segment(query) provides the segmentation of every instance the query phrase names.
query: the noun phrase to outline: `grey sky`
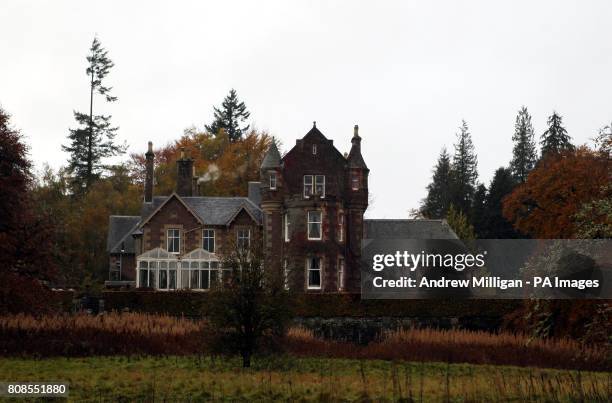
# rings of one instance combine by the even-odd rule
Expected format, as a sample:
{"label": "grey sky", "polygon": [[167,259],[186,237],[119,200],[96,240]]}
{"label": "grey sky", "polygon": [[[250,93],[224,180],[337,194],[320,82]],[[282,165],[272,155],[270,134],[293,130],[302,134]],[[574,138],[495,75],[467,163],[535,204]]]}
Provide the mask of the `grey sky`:
{"label": "grey sky", "polygon": [[353,125],[359,123],[364,157],[371,170],[370,190],[375,199],[369,217],[404,218],[424,195],[433,165],[442,146],[451,149],[461,118],[467,119],[478,155],[480,179],[488,183],[494,170],[509,161],[515,113],[523,103],[529,108],[538,137],[545,128],[545,119],[554,109],[563,115],[567,129],[577,144],[585,143],[612,120],[612,1],[367,1],[283,1],[147,2],[23,1],[3,0],[0,6],[0,104],[13,115],[13,123],[27,136],[37,168],[47,161],[55,168],[65,163],[66,157],[60,148],[70,127],[74,127],[73,109],[86,110],[88,99],[85,55],[96,32],[116,65],[107,80],[120,100],[103,111],[113,113],[114,123],[120,126],[120,138],[127,141],[131,151],[144,151],[148,139],[159,145],[177,139],[188,125],[202,126],[211,120],[213,109],[233,86],[252,112],[253,124],[280,138],[286,151],[311,128],[312,120],[342,152],[349,150]]}

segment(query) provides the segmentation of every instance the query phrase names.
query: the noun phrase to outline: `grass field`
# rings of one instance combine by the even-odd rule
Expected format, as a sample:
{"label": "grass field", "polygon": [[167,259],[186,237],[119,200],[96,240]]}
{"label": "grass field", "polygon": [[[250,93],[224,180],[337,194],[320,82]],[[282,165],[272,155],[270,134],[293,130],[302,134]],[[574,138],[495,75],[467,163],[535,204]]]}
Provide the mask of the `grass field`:
{"label": "grass field", "polygon": [[168,357],[110,357],[30,359],[0,358],[0,381],[66,381],[70,383],[70,401],[174,401],[179,400],[202,401],[268,401],[273,400],[296,401],[427,401],[612,401],[612,381],[610,373],[585,372],[463,364],[391,362],[387,361],[280,357],[255,359],[251,369],[242,369],[239,360],[223,357],[172,356]]}

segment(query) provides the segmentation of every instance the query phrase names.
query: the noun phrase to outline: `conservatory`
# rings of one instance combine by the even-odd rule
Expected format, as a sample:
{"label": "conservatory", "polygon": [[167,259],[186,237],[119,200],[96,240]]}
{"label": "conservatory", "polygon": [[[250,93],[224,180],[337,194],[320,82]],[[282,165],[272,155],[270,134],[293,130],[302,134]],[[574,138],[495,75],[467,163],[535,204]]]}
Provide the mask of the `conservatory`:
{"label": "conservatory", "polygon": [[218,281],[226,279],[231,274],[231,269],[223,269],[216,254],[200,248],[192,251],[182,256],[169,252],[161,248],[155,248],[137,257],[137,287],[146,287],[161,290],[189,289],[196,290],[208,290]]}

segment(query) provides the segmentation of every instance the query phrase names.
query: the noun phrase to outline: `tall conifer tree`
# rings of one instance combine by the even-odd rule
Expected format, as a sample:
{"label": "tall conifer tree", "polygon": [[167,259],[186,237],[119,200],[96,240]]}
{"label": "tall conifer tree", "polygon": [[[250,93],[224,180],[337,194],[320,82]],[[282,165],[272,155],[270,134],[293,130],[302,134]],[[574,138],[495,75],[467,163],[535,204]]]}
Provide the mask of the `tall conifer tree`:
{"label": "tall conifer tree", "polygon": [[528,175],[535,165],[537,158],[533,127],[531,121],[531,117],[524,105],[519,111],[516,118],[515,129],[512,139],[514,143],[513,156],[510,164],[510,168],[515,179],[521,183],[525,182]]}
{"label": "tall conifer tree", "polygon": [[231,89],[229,93],[225,98],[220,108],[214,107],[214,120],[210,125],[206,125],[205,127],[207,131],[213,134],[218,134],[221,129],[225,130],[228,136],[230,141],[234,142],[242,138],[244,134],[248,131],[250,125],[240,126],[250,117],[250,112],[248,111],[244,102],[240,101],[235,90]]}
{"label": "tall conifer tree", "polygon": [[454,147],[455,148],[451,167],[452,187],[452,195],[451,202],[457,209],[467,215],[471,213],[471,206],[478,176],[477,169],[477,158],[467,123],[464,119],[457,134],[457,142]]}
{"label": "tall conifer tree", "polygon": [[486,229],[486,211],[485,206],[487,195],[487,190],[485,185],[481,183],[477,187],[474,196],[472,206],[472,210],[471,214],[473,227],[476,234],[481,239]]}
{"label": "tall conifer tree", "polygon": [[504,198],[511,193],[517,183],[510,169],[501,167],[497,169],[491,182],[485,203],[485,227],[481,235],[490,239],[496,239],[519,238],[519,234],[514,229],[512,225],[503,217],[502,210],[502,203]]}
{"label": "tall conifer tree", "polygon": [[88,65],[86,73],[89,78],[89,90],[90,94],[89,113],[74,111],[74,117],[80,127],[76,129],[71,129],[68,138],[71,144],[62,146],[63,150],[71,154],[68,167],[77,192],[86,191],[99,176],[103,168],[102,159],[124,153],[127,146],[114,144],[118,128],[111,125],[111,115],[94,115],[94,97],[96,93],[103,96],[106,102],[115,102],[117,97],[110,95],[111,87],[103,86],[103,81],[115,64],[108,57],[108,53],[95,36],[87,59]]}
{"label": "tall conifer tree", "polygon": [[570,151],[574,149],[574,147],[571,143],[571,139],[563,125],[561,116],[555,112],[547,120],[548,128],[542,135],[540,143],[541,145],[541,156],[544,157],[549,153],[560,153],[564,151]]}
{"label": "tall conifer tree", "polygon": [[422,201],[421,212],[425,217],[438,219],[446,217],[450,205],[451,189],[451,167],[450,156],[444,147],[440,153],[433,175],[432,181],[427,187],[428,192],[426,198]]}

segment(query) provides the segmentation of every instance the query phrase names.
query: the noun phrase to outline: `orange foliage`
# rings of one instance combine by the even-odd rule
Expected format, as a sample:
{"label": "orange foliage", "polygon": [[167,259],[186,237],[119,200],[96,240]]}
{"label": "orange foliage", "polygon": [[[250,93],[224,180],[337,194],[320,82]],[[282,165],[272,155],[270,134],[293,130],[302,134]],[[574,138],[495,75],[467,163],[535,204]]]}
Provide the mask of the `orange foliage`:
{"label": "orange foliage", "polygon": [[[259,167],[272,139],[267,133],[250,132],[245,137],[234,142],[230,142],[226,134],[222,132],[216,135],[199,132],[191,128],[178,140],[161,148],[154,150],[155,156],[154,195],[170,195],[176,188],[176,161],[180,156],[182,148],[187,156],[193,157],[197,175],[205,180],[200,182],[200,196],[246,196],[248,181],[259,181]],[[133,176],[140,182],[144,182],[144,154],[132,154],[132,166]]]}
{"label": "orange foliage", "polygon": [[610,183],[612,171],[609,158],[583,147],[571,152],[560,155],[553,155],[542,161],[538,165],[529,175],[527,181],[518,187],[503,200],[503,215],[520,231],[536,238],[549,239],[565,239],[575,237],[576,231],[574,220],[575,215],[583,204],[598,198],[604,186]]}

